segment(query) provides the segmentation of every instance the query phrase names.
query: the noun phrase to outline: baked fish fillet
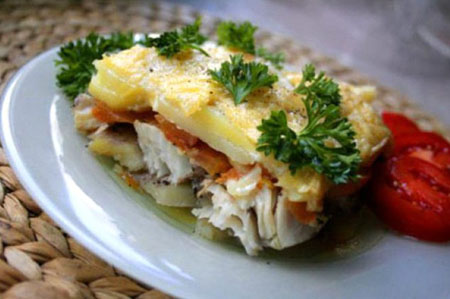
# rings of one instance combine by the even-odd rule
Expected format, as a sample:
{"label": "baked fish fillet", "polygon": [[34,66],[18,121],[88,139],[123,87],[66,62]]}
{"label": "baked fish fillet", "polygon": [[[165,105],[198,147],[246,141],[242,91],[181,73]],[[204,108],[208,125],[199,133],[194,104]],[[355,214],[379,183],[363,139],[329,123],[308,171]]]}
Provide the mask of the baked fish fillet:
{"label": "baked fish fillet", "polygon": [[[271,88],[262,88],[250,94],[245,103],[236,106],[229,92],[209,77],[208,69],[217,69],[235,53],[212,42],[207,42],[201,47],[211,55],[206,56],[196,52],[183,52],[170,59],[158,55],[155,49],[138,45],[115,54],[107,55],[94,63],[97,71],[90,83],[88,92],[95,100],[75,106],[75,117],[78,129],[85,134],[92,134],[88,129],[104,126],[110,127],[127,125],[136,132],[133,143],[140,149],[144,166],[137,171],[125,163],[125,159],[115,159],[142,183],[142,177],[151,178],[155,184],[190,186],[195,194],[194,200],[190,199],[183,206],[195,206],[192,213],[199,218],[205,219],[216,228],[226,231],[240,239],[248,254],[254,255],[265,247],[280,249],[297,244],[309,239],[319,231],[326,219],[323,215],[324,198],[335,186],[324,176],[308,168],[299,169],[293,176],[286,165],[255,150],[260,132],[256,129],[263,119],[267,119],[273,110],[286,110],[289,127],[299,132],[306,123],[304,108],[300,96],[293,91],[302,78],[301,72],[270,70],[280,78]],[[341,114],[349,119],[356,134],[355,138],[362,160],[362,168],[368,168],[390,139],[390,133],[370,104],[376,95],[375,88],[368,86],[355,86],[341,82]],[[141,120],[98,123],[90,118],[90,112],[100,102],[114,113],[139,113],[150,111],[156,115],[155,120]],[[158,201],[177,205],[175,200],[163,200]],[[248,60],[259,59],[249,56]]]}

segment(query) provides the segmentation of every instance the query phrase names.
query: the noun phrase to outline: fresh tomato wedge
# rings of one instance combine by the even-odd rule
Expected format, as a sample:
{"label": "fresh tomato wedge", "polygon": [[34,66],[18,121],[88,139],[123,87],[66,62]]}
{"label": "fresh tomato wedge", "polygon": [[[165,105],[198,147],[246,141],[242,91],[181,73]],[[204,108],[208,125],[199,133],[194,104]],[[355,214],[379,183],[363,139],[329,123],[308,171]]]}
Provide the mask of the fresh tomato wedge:
{"label": "fresh tomato wedge", "polygon": [[432,163],[434,163],[440,167],[447,170],[448,171],[450,171],[450,152],[446,151],[442,151],[444,152],[440,152],[433,156]]}
{"label": "fresh tomato wedge", "polygon": [[450,170],[450,143],[448,142],[442,137],[435,133],[429,132],[417,132],[415,133],[409,133],[401,135],[395,138],[394,142],[395,144],[393,153],[395,156],[406,155],[426,161],[442,169]]}
{"label": "fresh tomato wedge", "polygon": [[398,155],[407,151],[412,151],[416,149],[427,149],[431,150],[435,152],[450,152],[450,144],[441,136],[435,133],[431,132],[423,132],[419,131],[421,132],[408,133],[400,135],[394,139],[394,155]]}
{"label": "fresh tomato wedge", "polygon": [[383,119],[394,135],[394,149],[391,157],[386,161],[379,162],[375,168],[373,178],[369,184],[368,195],[372,207],[375,212],[387,225],[400,232],[424,240],[440,242],[450,241],[450,143],[437,133],[420,131],[412,121],[401,115],[393,113],[383,113]]}
{"label": "fresh tomato wedge", "polygon": [[408,156],[417,158],[428,162],[442,169],[449,170],[450,170],[450,153],[447,151],[440,151],[436,153],[435,151],[428,149],[415,148],[415,149],[409,152]]}
{"label": "fresh tomato wedge", "polygon": [[384,122],[386,126],[390,129],[394,136],[400,135],[401,134],[415,132],[419,131],[418,127],[413,121],[406,117],[400,114],[392,112],[383,112],[382,115],[383,122]]}
{"label": "fresh tomato wedge", "polygon": [[422,201],[416,198],[412,198],[400,188],[396,188],[388,178],[389,171],[387,163],[382,163],[374,173],[374,180],[371,181],[367,194],[370,200],[370,205],[377,216],[390,227],[398,232],[424,240],[438,242],[445,242],[450,240],[450,207],[446,204],[446,209],[430,208],[428,204],[424,206]]}
{"label": "fresh tomato wedge", "polygon": [[390,174],[394,180],[394,182],[398,182],[397,188],[403,190],[413,201],[417,201],[423,207],[427,209],[431,209],[437,212],[443,211],[447,209],[448,216],[450,222],[450,176],[440,168],[426,161],[412,157],[405,156],[389,161],[389,166]]}

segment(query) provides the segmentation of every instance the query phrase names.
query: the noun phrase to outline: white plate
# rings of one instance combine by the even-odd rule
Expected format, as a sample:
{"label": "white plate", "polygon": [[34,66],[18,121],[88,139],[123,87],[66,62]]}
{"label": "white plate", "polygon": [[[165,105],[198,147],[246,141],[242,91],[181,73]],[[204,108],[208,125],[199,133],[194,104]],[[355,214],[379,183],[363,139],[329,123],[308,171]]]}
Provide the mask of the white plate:
{"label": "white plate", "polygon": [[45,211],[66,231],[90,250],[138,280],[177,296],[194,298],[227,298],[231,297],[260,298],[279,298],[283,297],[318,298],[334,297],[343,298],[450,297],[450,246],[423,243],[396,236],[388,233],[370,250],[338,260],[320,261],[283,255],[254,258],[246,256],[242,250],[201,239],[186,229],[177,228],[177,223],[156,207],[152,200],[130,192],[121,184],[113,180],[108,171],[85,148],[86,140],[75,131],[71,113],[71,103],[65,99],[55,85],[55,61],[57,49],[52,49],[35,58],[21,69],[10,82],[4,92],[1,107],[1,119],[2,141],[11,165],[26,189]]}

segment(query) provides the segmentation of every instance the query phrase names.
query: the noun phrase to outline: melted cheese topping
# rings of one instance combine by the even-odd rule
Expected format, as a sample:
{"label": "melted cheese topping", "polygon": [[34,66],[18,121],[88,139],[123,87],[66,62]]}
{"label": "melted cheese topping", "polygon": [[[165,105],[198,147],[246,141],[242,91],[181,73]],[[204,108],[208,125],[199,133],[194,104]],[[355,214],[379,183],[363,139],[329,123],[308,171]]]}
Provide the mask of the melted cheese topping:
{"label": "melted cheese topping", "polygon": [[[151,108],[193,135],[197,136],[213,148],[226,154],[232,161],[242,164],[260,163],[278,178],[278,184],[291,200],[308,202],[308,210],[320,211],[322,199],[331,184],[325,177],[308,169],[300,170],[294,177],[290,173],[286,165],[256,151],[256,145],[260,132],[256,129],[263,119],[268,118],[273,110],[286,110],[289,127],[299,132],[306,123],[304,107],[300,96],[292,91],[301,79],[301,73],[271,70],[279,75],[279,81],[270,88],[262,88],[251,93],[244,104],[235,105],[232,96],[223,86],[211,79],[207,69],[219,69],[222,62],[229,60],[229,56],[235,53],[212,42],[206,42],[202,47],[210,54],[210,58],[196,51],[183,52],[170,59],[158,55],[154,48],[146,48],[138,45],[95,62],[97,73],[93,78],[89,86],[89,92],[94,96],[116,110],[139,110]],[[368,164],[388,140],[389,132],[370,105],[375,93],[372,87],[356,87],[346,84],[340,84],[342,96],[341,113],[350,120],[356,133],[356,140],[364,163]],[[254,57],[246,56],[246,60]]]}

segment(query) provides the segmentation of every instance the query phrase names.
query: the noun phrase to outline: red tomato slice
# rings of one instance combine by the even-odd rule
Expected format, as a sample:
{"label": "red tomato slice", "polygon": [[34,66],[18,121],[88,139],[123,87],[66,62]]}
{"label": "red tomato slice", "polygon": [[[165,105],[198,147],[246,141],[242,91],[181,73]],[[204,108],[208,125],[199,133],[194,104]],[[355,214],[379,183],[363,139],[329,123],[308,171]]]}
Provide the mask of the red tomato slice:
{"label": "red tomato slice", "polygon": [[391,228],[401,233],[415,237],[419,239],[438,242],[445,242],[450,240],[450,224],[444,221],[443,217],[436,217],[436,213],[431,210],[425,210],[420,206],[411,202],[405,194],[389,186],[381,180],[377,180],[372,183],[370,190],[370,195],[372,199],[371,206],[377,216]]}
{"label": "red tomato slice", "polygon": [[419,129],[415,123],[413,121],[406,117],[400,114],[392,112],[383,112],[382,115],[383,122],[384,122],[386,126],[390,129],[394,136],[397,136],[401,134],[420,131],[419,130]]}
{"label": "red tomato slice", "polygon": [[426,149],[431,150],[434,152],[450,152],[450,144],[441,136],[435,133],[431,132],[421,132],[407,133],[403,134],[395,138],[394,143],[394,156],[405,152],[410,151],[417,149]]}
{"label": "red tomato slice", "polygon": [[449,170],[450,170],[450,153],[446,151],[442,151],[435,153],[433,150],[416,148],[410,152],[409,151],[408,156],[417,158],[428,162],[442,169]]}
{"label": "red tomato slice", "polygon": [[374,172],[374,179],[370,183],[367,194],[370,199],[370,203],[377,216],[393,229],[405,234],[424,240],[439,242],[445,242],[450,240],[450,176],[443,170],[427,162],[416,158],[406,156],[391,159],[387,162],[379,163]]}
{"label": "red tomato slice", "polygon": [[434,156],[432,161],[442,168],[448,170],[446,171],[450,171],[450,152],[446,151],[443,151],[438,153]]}
{"label": "red tomato slice", "polygon": [[390,227],[404,234],[425,240],[440,242],[450,241],[450,144],[442,137],[435,133],[420,131],[415,123],[400,114],[385,112],[382,119],[394,134],[394,145],[393,156],[384,162],[378,163],[368,189],[368,195],[372,207],[376,214]]}
{"label": "red tomato slice", "polygon": [[449,175],[441,169],[426,161],[412,157],[404,156],[397,159],[395,159],[389,162],[390,166],[390,173],[395,181],[399,182],[398,187],[397,188],[401,189],[410,197],[414,200],[417,200],[421,206],[428,209],[432,209],[438,212],[448,209],[448,215],[450,218],[450,175]]}

